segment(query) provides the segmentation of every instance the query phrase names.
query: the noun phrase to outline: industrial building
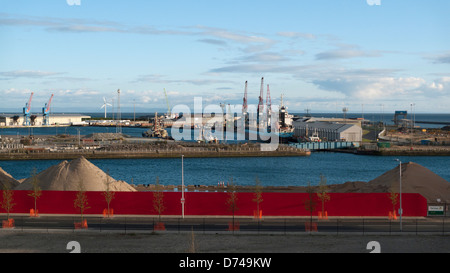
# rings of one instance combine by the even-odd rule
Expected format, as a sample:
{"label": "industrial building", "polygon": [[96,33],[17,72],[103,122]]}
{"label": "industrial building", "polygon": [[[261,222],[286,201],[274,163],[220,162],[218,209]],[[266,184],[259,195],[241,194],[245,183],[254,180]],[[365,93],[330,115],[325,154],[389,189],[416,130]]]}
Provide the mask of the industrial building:
{"label": "industrial building", "polygon": [[307,119],[298,119],[293,122],[294,132],[294,136],[298,138],[306,138],[311,139],[311,137],[318,138],[323,141],[337,141],[358,142],[362,141],[362,129],[360,126],[353,124],[340,123],[332,122],[316,121]]}
{"label": "industrial building", "polygon": [[22,114],[0,114],[0,126],[41,126],[48,125],[48,126],[55,125],[80,125],[84,124],[83,119],[87,119],[91,117],[90,116],[78,114],[56,114],[46,115],[42,114],[30,115],[30,121],[29,125],[26,122],[26,116]]}

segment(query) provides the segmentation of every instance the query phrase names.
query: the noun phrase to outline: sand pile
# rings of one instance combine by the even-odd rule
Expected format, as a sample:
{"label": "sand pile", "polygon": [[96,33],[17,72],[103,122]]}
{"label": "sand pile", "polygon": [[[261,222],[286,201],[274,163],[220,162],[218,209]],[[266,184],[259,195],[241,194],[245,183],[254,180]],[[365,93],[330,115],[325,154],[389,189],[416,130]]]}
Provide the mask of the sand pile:
{"label": "sand pile", "polygon": [[[41,190],[66,191],[80,191],[80,180],[82,183],[85,191],[105,191],[107,178],[110,182],[110,191],[136,191],[134,187],[123,181],[118,181],[114,179],[83,157],[77,159],[70,162],[64,161],[45,170],[38,174],[37,176]],[[28,178],[17,186],[14,190],[32,190],[32,178]]]}
{"label": "sand pile", "polygon": [[[439,199],[443,202],[450,202],[450,182],[447,181],[427,168],[412,162],[402,164],[402,193],[418,193],[425,197],[430,202],[435,202]],[[391,190],[397,193],[399,192],[399,165],[397,167],[368,182],[349,182],[339,185],[331,185],[332,192],[388,192]]]}
{"label": "sand pile", "polygon": [[0,190],[3,190],[5,186],[11,189],[15,188],[16,186],[20,184],[17,180],[13,178],[10,174],[5,171],[0,167]]}

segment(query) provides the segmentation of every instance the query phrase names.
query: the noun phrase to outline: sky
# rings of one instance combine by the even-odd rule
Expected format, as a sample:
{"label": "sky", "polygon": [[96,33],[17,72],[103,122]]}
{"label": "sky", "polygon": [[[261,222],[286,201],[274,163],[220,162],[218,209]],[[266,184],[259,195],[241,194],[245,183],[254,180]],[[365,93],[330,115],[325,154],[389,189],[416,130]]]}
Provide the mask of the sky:
{"label": "sky", "polygon": [[248,104],[257,104],[263,77],[264,101],[269,87],[272,105],[279,105],[281,96],[291,112],[300,113],[341,112],[345,106],[349,112],[392,113],[396,110],[412,110],[418,113],[450,113],[450,0],[317,0],[313,1],[293,0],[266,1],[244,0],[168,0],[164,1],[146,0],[0,0],[0,112],[21,113],[32,92],[31,112],[40,112],[53,93],[51,107],[53,112],[103,112],[104,100],[108,101],[107,112],[117,111],[119,103],[121,112],[161,112],[180,104],[192,107],[195,97],[201,97],[203,106],[222,103],[236,105],[242,104],[246,80],[248,84]]}

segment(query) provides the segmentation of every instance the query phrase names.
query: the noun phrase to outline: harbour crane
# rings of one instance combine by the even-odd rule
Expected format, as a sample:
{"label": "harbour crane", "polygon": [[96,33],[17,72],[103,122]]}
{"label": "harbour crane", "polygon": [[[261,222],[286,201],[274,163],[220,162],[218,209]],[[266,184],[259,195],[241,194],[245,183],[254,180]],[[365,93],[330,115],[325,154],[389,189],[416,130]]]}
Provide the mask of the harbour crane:
{"label": "harbour crane", "polygon": [[243,101],[242,116],[242,120],[244,124],[244,126],[248,126],[249,117],[248,114],[248,101],[247,97],[248,89],[248,83],[249,82],[245,81],[245,88]]}
{"label": "harbour crane", "polygon": [[30,97],[28,101],[23,109],[24,119],[24,123],[22,123],[26,126],[30,126],[30,116],[31,104],[32,98],[34,93],[32,92]]}
{"label": "harbour crane", "polygon": [[261,80],[260,97],[259,95],[258,112],[262,106],[263,108],[263,89],[264,81],[264,77],[262,77]]}
{"label": "harbour crane", "polygon": [[267,91],[266,100],[267,110],[270,114],[271,108],[271,97],[270,92],[269,85],[267,85]]}
{"label": "harbour crane", "polygon": [[262,120],[261,114],[262,116],[263,112],[262,112],[264,107],[263,96],[264,81],[264,77],[262,77],[261,80],[261,84],[259,100],[257,112],[257,126],[259,127]]}
{"label": "harbour crane", "polygon": [[248,84],[246,80],[245,84],[245,88],[243,101],[243,105],[242,112],[243,116],[247,115],[248,108],[247,97],[247,88]]}
{"label": "harbour crane", "polygon": [[267,128],[269,128],[271,124],[271,119],[270,121],[271,115],[271,99],[269,85],[267,85],[266,103],[267,111],[266,110],[267,117]]}
{"label": "harbour crane", "polygon": [[43,114],[43,125],[50,125],[49,119],[50,107],[52,99],[54,95],[55,94],[51,94],[51,96],[48,102],[47,102],[42,110]]}

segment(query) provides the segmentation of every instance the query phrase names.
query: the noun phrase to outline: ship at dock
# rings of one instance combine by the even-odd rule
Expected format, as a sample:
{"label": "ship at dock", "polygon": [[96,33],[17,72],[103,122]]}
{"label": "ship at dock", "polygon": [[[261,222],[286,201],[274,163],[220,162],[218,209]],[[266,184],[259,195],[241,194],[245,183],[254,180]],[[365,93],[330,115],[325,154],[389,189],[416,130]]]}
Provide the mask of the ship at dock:
{"label": "ship at dock", "polygon": [[149,138],[154,138],[161,139],[172,140],[172,138],[164,127],[164,123],[162,119],[158,117],[158,113],[156,111],[155,115],[153,125],[151,128],[146,131],[142,133],[142,137]]}
{"label": "ship at dock", "polygon": [[284,105],[283,100],[283,96],[282,94],[279,112],[279,128],[278,132],[280,143],[288,143],[294,140],[294,135],[293,120],[294,116],[288,113],[288,107]]}

